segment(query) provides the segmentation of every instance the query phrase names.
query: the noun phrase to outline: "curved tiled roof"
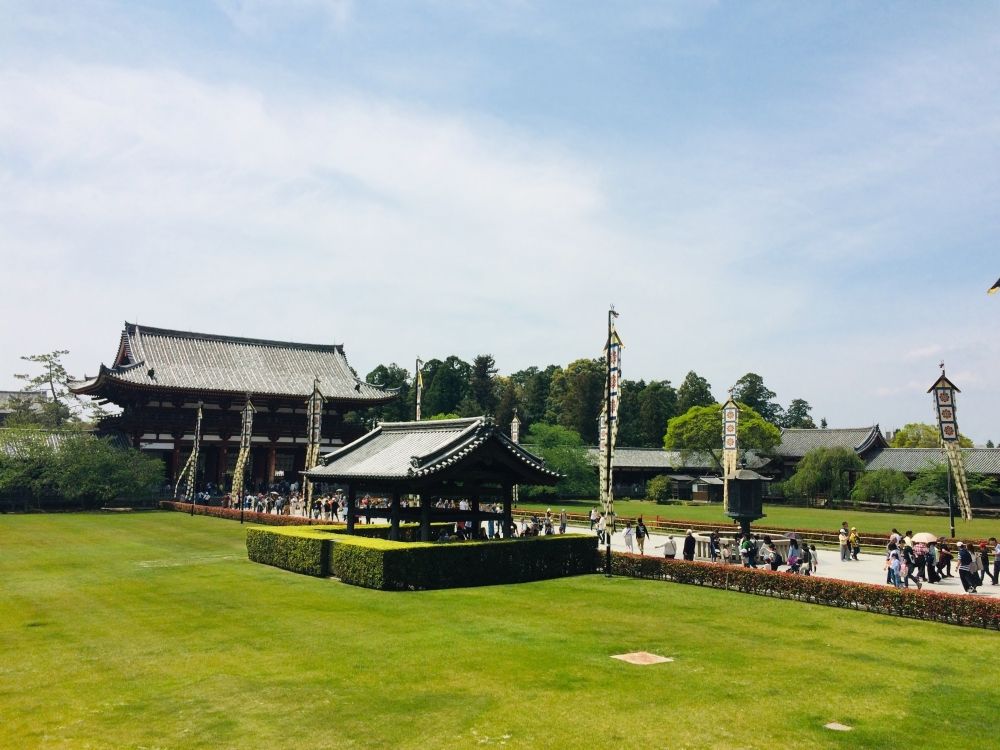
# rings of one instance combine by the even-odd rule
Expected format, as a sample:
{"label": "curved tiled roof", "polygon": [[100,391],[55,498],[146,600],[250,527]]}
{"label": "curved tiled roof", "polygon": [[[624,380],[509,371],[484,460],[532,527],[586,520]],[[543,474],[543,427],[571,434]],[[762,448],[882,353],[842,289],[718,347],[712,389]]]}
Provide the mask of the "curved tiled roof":
{"label": "curved tiled roof", "polygon": [[320,481],[363,479],[405,480],[429,477],[459,464],[491,442],[498,446],[517,460],[521,469],[512,480],[520,483],[553,484],[562,475],[545,467],[543,461],[514,443],[489,418],[477,417],[464,419],[412,422],[383,423],[358,440],[324,457],[322,465],[306,473],[307,477]]}
{"label": "curved tiled roof", "polygon": [[380,403],[396,397],[397,390],[382,388],[359,380],[350,368],[341,345],[319,345],[215,335],[148,327],[126,322],[115,363],[111,368],[102,364],[97,378],[74,384],[72,390],[79,394],[98,395],[108,381],[145,389],[171,389],[258,396],[293,396],[306,398],[312,393],[314,380],[318,377],[320,390],[327,399]]}
{"label": "curved tiled roof", "polygon": [[[705,470],[719,470],[720,465],[709,453],[700,451],[670,451],[652,448],[616,447],[614,453],[613,467],[620,469],[647,470],[660,470],[666,473],[682,468]],[[747,468],[760,469],[769,464],[769,459],[761,456],[752,451],[748,451],[742,457],[742,462]],[[598,447],[589,447],[587,451],[590,462],[596,465],[602,458]]]}
{"label": "curved tiled roof", "polygon": [[[867,463],[866,470],[872,470],[886,468],[908,473],[914,473],[948,462],[942,450],[935,448],[887,448],[876,455]],[[1000,474],[1000,448],[962,448],[963,460],[966,471],[970,473],[995,475]]]}
{"label": "curved tiled roof", "polygon": [[784,457],[801,458],[810,450],[817,448],[848,448],[860,454],[874,447],[885,447],[887,443],[882,435],[878,424],[868,427],[854,428],[822,429],[788,428],[782,430],[782,441],[775,450],[776,456]]}

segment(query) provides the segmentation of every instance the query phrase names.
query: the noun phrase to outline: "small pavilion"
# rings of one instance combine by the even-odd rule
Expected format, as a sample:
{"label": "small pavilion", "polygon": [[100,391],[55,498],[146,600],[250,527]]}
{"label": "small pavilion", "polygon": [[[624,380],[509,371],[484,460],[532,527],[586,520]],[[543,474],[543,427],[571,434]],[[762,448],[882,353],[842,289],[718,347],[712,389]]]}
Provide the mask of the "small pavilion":
{"label": "small pavilion", "polygon": [[[504,537],[512,536],[512,507],[513,489],[516,484],[554,485],[562,475],[546,467],[543,460],[513,442],[489,417],[448,420],[383,423],[361,438],[323,457],[321,465],[303,474],[314,482],[339,484],[346,487],[346,519],[348,531],[353,531],[358,513],[357,498],[365,494],[389,497],[390,539],[398,539],[400,521],[420,522],[420,540],[429,541],[432,522],[469,521],[477,530],[482,521],[499,521]],[[436,508],[434,504],[440,499],[466,499],[469,510]],[[419,496],[419,507],[402,507],[402,496]],[[502,512],[484,511],[481,504],[502,502]]]}

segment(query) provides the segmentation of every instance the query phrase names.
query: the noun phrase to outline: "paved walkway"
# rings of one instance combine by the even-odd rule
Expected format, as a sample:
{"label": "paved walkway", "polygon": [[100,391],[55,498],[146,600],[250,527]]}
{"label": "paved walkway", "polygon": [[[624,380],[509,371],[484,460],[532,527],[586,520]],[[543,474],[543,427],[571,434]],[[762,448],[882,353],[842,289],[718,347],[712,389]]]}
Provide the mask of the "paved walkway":
{"label": "paved walkway", "polygon": [[[858,561],[841,561],[838,549],[817,549],[818,565],[814,575],[848,581],[885,585],[884,557],[881,549],[862,552]],[[952,569],[955,578],[947,578],[936,584],[924,583],[924,590],[946,593],[965,595],[958,575],[957,562],[953,560]],[[663,552],[654,548],[666,540],[666,534],[652,534],[646,543],[645,554],[652,556],[660,556]],[[1000,586],[992,586],[988,576],[984,585],[978,588],[977,596],[982,595],[1000,599]],[[612,549],[616,551],[627,552],[621,530],[612,536]],[[680,558],[684,535],[673,535],[678,549],[677,557]],[[585,526],[570,526],[567,530],[580,533],[593,533]],[[638,553],[638,546],[633,542],[634,551]]]}

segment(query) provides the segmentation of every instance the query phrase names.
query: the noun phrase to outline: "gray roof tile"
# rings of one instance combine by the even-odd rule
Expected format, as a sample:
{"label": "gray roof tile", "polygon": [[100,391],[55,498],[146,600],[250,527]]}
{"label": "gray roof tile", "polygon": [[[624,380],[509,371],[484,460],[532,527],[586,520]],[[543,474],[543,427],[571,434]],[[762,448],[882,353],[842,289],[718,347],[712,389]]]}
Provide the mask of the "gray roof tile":
{"label": "gray roof tile", "polygon": [[542,460],[514,443],[486,417],[462,419],[392,423],[383,423],[362,438],[323,457],[323,465],[307,472],[307,476],[319,481],[349,481],[353,479],[398,480],[428,477],[456,465],[491,441],[498,444],[519,460],[522,476],[516,480],[527,483],[552,484],[560,477],[559,473],[546,468]]}
{"label": "gray roof tile", "polygon": [[318,345],[233,337],[156,328],[126,323],[118,356],[113,367],[102,366],[98,377],[73,385],[76,393],[95,394],[105,382],[112,381],[143,388],[160,388],[272,396],[293,396],[305,398],[312,394],[314,379],[318,377],[320,390],[326,398],[375,403],[385,402],[395,397],[397,391],[372,385],[358,379],[351,370],[341,345]]}
{"label": "gray roof tile", "polygon": [[788,428],[782,430],[782,439],[774,454],[781,457],[800,458],[810,450],[821,447],[826,448],[848,448],[860,453],[877,446],[885,447],[886,443],[877,424],[869,427],[854,428],[820,429]]}
{"label": "gray roof tile", "polygon": [[[908,473],[916,473],[927,468],[946,463],[943,450],[934,448],[886,448],[867,462],[866,469],[871,470],[886,468]],[[968,473],[1000,475],[1000,448],[968,448],[962,450],[964,465]]]}

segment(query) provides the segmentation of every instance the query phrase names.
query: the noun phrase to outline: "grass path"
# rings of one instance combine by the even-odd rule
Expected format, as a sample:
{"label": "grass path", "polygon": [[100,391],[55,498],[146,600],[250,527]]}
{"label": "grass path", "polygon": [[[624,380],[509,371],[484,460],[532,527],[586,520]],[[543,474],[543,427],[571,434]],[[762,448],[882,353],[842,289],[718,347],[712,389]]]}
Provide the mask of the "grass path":
{"label": "grass path", "polygon": [[[933,745],[985,746],[996,739],[982,691],[994,678],[987,668],[998,634],[655,582],[590,576],[521,585],[418,593],[377,592],[297,575],[246,561],[242,527],[231,521],[172,513],[0,517],[0,748],[332,748],[811,747],[887,747],[900,737],[933,737]],[[607,658],[634,649],[674,656],[674,664],[639,668]],[[821,728],[829,720],[852,725],[856,731],[840,735]]]}

